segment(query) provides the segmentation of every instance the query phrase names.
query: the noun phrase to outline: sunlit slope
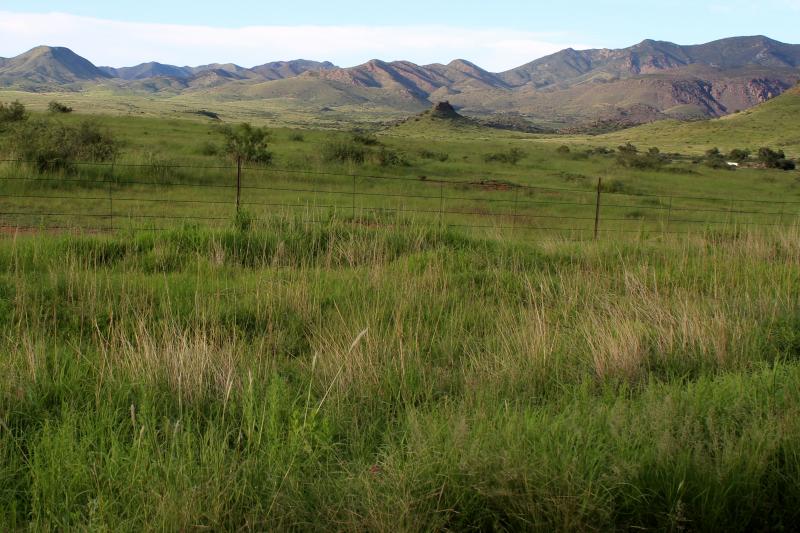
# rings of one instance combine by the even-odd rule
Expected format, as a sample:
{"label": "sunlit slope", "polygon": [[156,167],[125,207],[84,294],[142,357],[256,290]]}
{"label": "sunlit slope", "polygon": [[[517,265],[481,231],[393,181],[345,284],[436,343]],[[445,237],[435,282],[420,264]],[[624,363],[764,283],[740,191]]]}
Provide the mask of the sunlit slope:
{"label": "sunlit slope", "polygon": [[637,145],[655,146],[672,151],[687,153],[701,152],[712,147],[728,150],[735,148],[747,148],[756,149],[762,146],[768,146],[782,149],[789,155],[796,157],[800,156],[800,85],[778,97],[751,109],[719,119],[695,122],[662,121],[601,136],[594,138],[609,144],[631,142]]}

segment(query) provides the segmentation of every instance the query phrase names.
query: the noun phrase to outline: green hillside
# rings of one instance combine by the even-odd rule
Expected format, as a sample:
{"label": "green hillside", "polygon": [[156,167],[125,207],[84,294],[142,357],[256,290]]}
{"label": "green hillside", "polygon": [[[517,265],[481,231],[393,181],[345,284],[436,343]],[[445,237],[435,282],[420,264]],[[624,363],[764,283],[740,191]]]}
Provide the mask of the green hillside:
{"label": "green hillside", "polygon": [[684,123],[676,121],[662,121],[593,138],[608,144],[630,142],[638,145],[657,146],[663,150],[685,153],[698,153],[715,146],[725,151],[735,148],[755,148],[766,146],[781,148],[789,155],[795,157],[800,156],[800,85],[778,97],[751,109],[719,119],[704,121]]}

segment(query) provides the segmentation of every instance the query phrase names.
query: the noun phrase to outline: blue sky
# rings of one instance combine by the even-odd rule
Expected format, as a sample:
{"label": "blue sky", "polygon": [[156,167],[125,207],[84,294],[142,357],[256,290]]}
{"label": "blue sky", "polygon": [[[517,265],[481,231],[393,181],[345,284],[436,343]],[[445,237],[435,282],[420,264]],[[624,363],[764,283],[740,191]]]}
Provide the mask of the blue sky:
{"label": "blue sky", "polygon": [[384,59],[408,59],[419,63],[444,62],[462,56],[495,71],[510,68],[565,47],[625,47],[650,37],[686,44],[705,42],[726,36],[763,34],[788,42],[800,42],[800,0],[720,1],[675,1],[646,4],[640,0],[545,2],[513,0],[442,2],[410,0],[388,4],[374,1],[292,1],[272,2],[245,0],[207,3],[173,0],[125,2],[95,1],[0,0],[0,56],[13,56],[37,44],[67,45],[96,63],[120,66],[151,60],[185,64],[231,61],[248,66],[272,60],[301,57],[333,61],[346,67],[376,57]]}

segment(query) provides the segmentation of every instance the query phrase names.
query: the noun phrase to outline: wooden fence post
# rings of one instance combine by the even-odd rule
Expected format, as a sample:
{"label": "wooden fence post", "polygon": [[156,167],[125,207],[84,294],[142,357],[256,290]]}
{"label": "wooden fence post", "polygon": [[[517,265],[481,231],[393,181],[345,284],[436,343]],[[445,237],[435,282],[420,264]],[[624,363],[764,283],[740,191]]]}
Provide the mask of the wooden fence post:
{"label": "wooden fence post", "polygon": [[237,215],[240,211],[241,186],[242,164],[242,160],[241,156],[237,156],[237,173],[236,196],[236,209]]}
{"label": "wooden fence post", "polygon": [[600,216],[601,200],[602,178],[598,178],[597,188],[596,203],[595,221],[594,228],[594,240],[597,240],[599,231]]}

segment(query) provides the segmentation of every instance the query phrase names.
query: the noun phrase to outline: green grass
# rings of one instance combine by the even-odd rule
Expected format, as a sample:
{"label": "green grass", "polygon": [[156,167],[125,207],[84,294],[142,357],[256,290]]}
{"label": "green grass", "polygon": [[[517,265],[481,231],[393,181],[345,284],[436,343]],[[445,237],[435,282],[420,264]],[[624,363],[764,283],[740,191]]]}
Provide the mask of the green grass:
{"label": "green grass", "polygon": [[[613,156],[587,155],[586,146],[615,146],[610,140],[571,141],[571,153],[559,153],[553,139],[430,122],[379,132],[364,165],[325,161],[325,143],[355,141],[343,131],[272,129],[273,167],[244,169],[242,199],[253,224],[234,223],[235,173],[222,155],[208,155],[208,144],[222,145],[219,132],[202,120],[101,116],[94,117],[124,141],[114,168],[79,166],[74,173],[40,175],[28,165],[0,164],[0,211],[23,213],[3,216],[0,258],[0,530],[530,530],[790,530],[800,517],[800,234],[800,195],[797,173],[750,168],[718,171],[679,157],[659,171],[620,167]],[[15,226],[79,225],[107,227],[112,203],[114,232],[14,231]],[[596,178],[603,178],[602,234],[592,243]],[[519,163],[487,162],[486,155],[523,150]],[[404,163],[381,167],[376,153],[382,149],[395,152]],[[194,224],[183,217],[216,217]],[[513,185],[540,186],[515,192]]]}
{"label": "green grass", "polygon": [[0,241],[1,368],[0,395],[0,520],[4,529],[180,529],[511,530],[663,529],[740,530],[792,528],[800,508],[798,396],[800,389],[800,251],[797,232],[758,237],[715,234],[680,240],[579,244],[546,239],[533,243],[511,243],[416,227],[368,228],[333,221],[322,226],[278,218],[255,231],[185,229],[154,235],[16,237]]}

